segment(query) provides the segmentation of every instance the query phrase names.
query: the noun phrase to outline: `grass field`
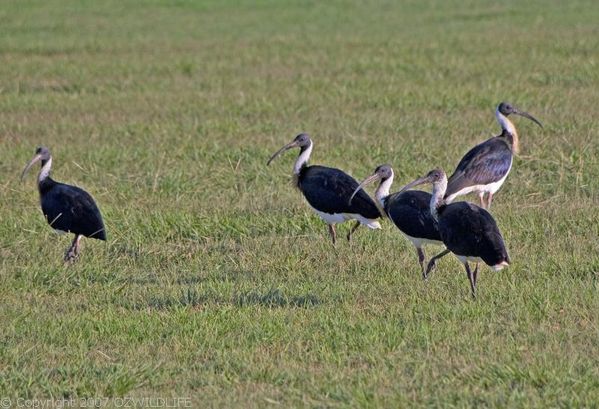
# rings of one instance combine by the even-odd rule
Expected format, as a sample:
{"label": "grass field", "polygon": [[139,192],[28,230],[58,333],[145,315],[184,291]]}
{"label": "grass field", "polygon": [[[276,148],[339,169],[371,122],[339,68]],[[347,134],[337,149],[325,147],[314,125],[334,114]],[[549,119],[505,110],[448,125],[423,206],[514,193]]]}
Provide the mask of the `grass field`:
{"label": "grass field", "polygon": [[[0,396],[9,398],[154,397],[190,397],[196,407],[515,407],[597,407],[599,400],[599,5],[596,1],[410,1],[398,2],[286,1],[48,1],[2,1],[0,11]],[[381,231],[358,230],[351,245],[342,239],[334,250],[323,225],[289,182],[295,152],[266,167],[268,156],[303,130],[316,141],[312,162],[339,167],[361,180],[381,163],[391,163],[396,170],[395,189],[436,166],[450,172],[469,147],[499,131],[492,112],[499,101],[508,100],[542,120],[545,130],[516,117],[523,149],[492,210],[504,235],[514,264],[500,273],[482,270],[477,301],[472,301],[463,267],[451,256],[442,260],[428,283],[422,281],[413,248],[387,220]],[[19,173],[41,143],[54,153],[54,178],[86,188],[95,197],[104,216],[110,241],[84,240],[81,261],[66,268],[61,259],[72,238],[55,234],[43,220],[33,174],[20,184]]]}

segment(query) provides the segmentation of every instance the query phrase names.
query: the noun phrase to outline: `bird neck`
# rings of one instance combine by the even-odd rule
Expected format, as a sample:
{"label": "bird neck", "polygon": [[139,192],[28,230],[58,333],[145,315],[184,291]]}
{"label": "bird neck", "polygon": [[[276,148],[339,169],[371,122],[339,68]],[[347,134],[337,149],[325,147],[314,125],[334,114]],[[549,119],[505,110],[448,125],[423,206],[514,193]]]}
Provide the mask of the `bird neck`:
{"label": "bird neck", "polygon": [[512,149],[516,154],[519,153],[519,140],[517,131],[513,123],[509,120],[507,116],[503,115],[499,110],[496,110],[496,117],[502,129],[503,130],[508,132],[512,137]]}
{"label": "bird neck", "polygon": [[384,207],[385,203],[385,201],[389,195],[391,185],[392,185],[394,177],[392,174],[390,177],[382,181],[381,182],[375,193],[375,197],[378,202]]}
{"label": "bird neck", "polygon": [[444,198],[447,188],[447,177],[445,176],[442,180],[433,184],[433,189],[430,204],[430,210],[432,215],[434,219],[438,221],[438,214],[439,208],[445,204]]}
{"label": "bird neck", "polygon": [[293,171],[294,175],[298,176],[301,172],[302,168],[305,167],[310,157],[312,150],[313,146],[313,142],[311,140],[308,146],[301,148],[300,153],[295,163]]}
{"label": "bird neck", "polygon": [[45,181],[49,176],[51,171],[52,161],[52,157],[51,157],[47,160],[42,160],[42,164],[41,169],[38,176],[38,183],[41,183]]}

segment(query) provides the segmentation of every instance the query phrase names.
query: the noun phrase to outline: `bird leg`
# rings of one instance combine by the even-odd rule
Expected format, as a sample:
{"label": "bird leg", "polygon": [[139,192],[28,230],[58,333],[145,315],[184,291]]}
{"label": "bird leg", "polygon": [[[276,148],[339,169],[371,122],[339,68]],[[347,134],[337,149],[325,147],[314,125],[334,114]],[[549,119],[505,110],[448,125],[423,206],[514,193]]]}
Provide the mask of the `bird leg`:
{"label": "bird leg", "polygon": [[465,262],[464,265],[466,270],[467,276],[470,282],[472,296],[475,300],[476,296],[476,277],[477,269],[476,269],[474,275],[470,268],[468,262]]}
{"label": "bird leg", "polygon": [[480,199],[481,207],[486,209],[487,208],[487,204],[485,202],[484,197],[485,193],[486,192],[482,191],[478,193],[479,199]]}
{"label": "bird leg", "polygon": [[443,257],[450,252],[447,248],[445,250],[435,256],[430,260],[426,269],[426,270],[423,275],[424,279],[427,279],[430,272],[435,268],[437,260]]}
{"label": "bird leg", "polygon": [[80,239],[84,236],[80,235],[75,235],[75,237],[71,245],[65,254],[64,261],[67,262],[71,262],[76,260],[79,254]]}
{"label": "bird leg", "polygon": [[418,257],[419,262],[423,276],[423,279],[426,279],[426,274],[424,265],[425,257],[424,251],[420,247],[416,247],[416,249]]}
{"label": "bird leg", "polygon": [[351,237],[354,232],[359,228],[361,223],[358,221],[356,221],[355,225],[351,228],[347,235],[347,240],[350,241],[351,241]]}
{"label": "bird leg", "polygon": [[489,210],[491,208],[491,204],[493,199],[493,193],[489,193],[488,196],[487,201],[487,205],[486,209]]}
{"label": "bird leg", "polygon": [[329,224],[328,227],[330,235],[332,239],[333,245],[337,244],[336,243],[336,232],[335,228],[333,224]]}

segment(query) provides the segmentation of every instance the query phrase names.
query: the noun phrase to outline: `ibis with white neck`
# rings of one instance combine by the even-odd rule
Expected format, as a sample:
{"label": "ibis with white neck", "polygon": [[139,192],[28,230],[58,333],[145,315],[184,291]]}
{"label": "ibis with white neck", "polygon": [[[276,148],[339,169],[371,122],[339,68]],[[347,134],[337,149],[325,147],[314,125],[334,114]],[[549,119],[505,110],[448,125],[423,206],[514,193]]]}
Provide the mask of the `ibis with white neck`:
{"label": "ibis with white neck", "polygon": [[350,230],[347,236],[349,242],[353,233],[360,225],[364,225],[371,229],[380,229],[380,224],[377,220],[381,215],[375,203],[361,188],[350,205],[349,200],[352,194],[358,187],[358,182],[346,173],[338,169],[315,165],[307,166],[314,144],[308,134],[302,133],[295,137],[293,141],[287,144],[277,151],[268,161],[267,166],[277,157],[285,151],[295,148],[299,148],[300,152],[293,169],[294,184],[298,187],[311,207],[328,225],[329,232],[334,245],[336,241],[336,235],[335,224],[350,220],[356,220],[355,224]]}
{"label": "ibis with white neck", "polygon": [[90,194],[80,188],[70,185],[57,182],[50,177],[52,162],[52,155],[47,147],[38,147],[33,158],[24,169],[20,179],[22,179],[31,167],[36,163],[41,161],[41,169],[38,176],[38,186],[41,202],[42,211],[49,225],[55,230],[61,233],[73,233],[75,237],[64,258],[65,262],[73,261],[78,258],[80,247],[80,241],[82,237],[87,237],[106,241],[106,232],[99,209]]}
{"label": "ibis with white neck", "polygon": [[[476,297],[476,285],[479,261],[490,266],[493,270],[497,271],[510,264],[510,260],[502,236],[494,219],[488,211],[471,203],[461,202],[447,204],[443,198],[446,192],[448,180],[444,171],[436,169],[431,171],[425,176],[410,183],[399,191],[404,192],[411,188],[422,184],[430,183],[434,186],[430,202],[430,211],[432,215],[438,222],[440,236],[447,249],[453,253],[464,265],[471,287],[472,296]],[[468,263],[473,261],[476,265],[473,272]],[[435,257],[429,263],[429,267],[435,263]]]}
{"label": "ibis with white neck", "polygon": [[[518,134],[514,125],[507,116],[513,114],[525,117],[533,121],[542,128],[542,124],[531,115],[518,109],[506,102],[501,102],[497,108],[495,115],[502,129],[502,133],[483,142],[473,148],[461,159],[454,172],[449,179],[445,199],[449,204],[458,196],[473,192],[477,193],[482,207],[489,209],[493,199],[493,195],[499,190],[506,179],[511,169],[513,161],[513,156],[519,152],[519,141]],[[485,193],[489,194],[485,201]]]}
{"label": "ibis with white neck", "polygon": [[354,192],[356,194],[367,185],[378,181],[380,182],[375,192],[375,197],[384,212],[404,235],[415,247],[424,280],[430,272],[425,269],[425,254],[423,248],[424,244],[431,244],[444,245],[440,236],[437,222],[430,213],[431,194],[427,192],[412,190],[390,194],[390,190],[394,177],[394,171],[390,165],[385,164],[377,167],[373,173],[362,182]]}

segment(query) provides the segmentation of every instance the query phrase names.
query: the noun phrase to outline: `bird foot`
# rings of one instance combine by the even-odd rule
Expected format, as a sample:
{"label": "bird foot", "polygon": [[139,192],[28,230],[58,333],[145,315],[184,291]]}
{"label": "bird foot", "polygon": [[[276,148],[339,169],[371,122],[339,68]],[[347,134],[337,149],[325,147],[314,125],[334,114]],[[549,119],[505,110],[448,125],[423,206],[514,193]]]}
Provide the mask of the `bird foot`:
{"label": "bird foot", "polygon": [[64,258],[64,262],[67,263],[71,263],[76,262],[79,256],[78,248],[70,247],[65,254]]}

